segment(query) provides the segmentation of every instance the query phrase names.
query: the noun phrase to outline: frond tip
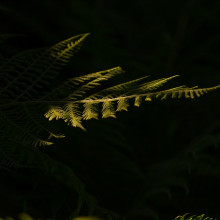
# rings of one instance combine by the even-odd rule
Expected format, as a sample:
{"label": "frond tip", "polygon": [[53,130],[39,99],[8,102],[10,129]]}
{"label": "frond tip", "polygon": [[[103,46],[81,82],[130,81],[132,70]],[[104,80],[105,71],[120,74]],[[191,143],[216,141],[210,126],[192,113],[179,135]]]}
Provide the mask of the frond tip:
{"label": "frond tip", "polygon": [[[78,127],[86,131],[82,124],[82,120],[97,119],[100,114],[102,118],[115,117],[116,112],[121,111],[127,111],[130,103],[134,103],[134,106],[139,107],[143,101],[151,101],[155,99],[159,99],[164,100],[168,98],[189,98],[193,99],[213,90],[220,88],[220,85],[209,88],[204,88],[180,86],[169,89],[159,89],[166,83],[179,75],[165,77],[151,81],[147,81],[148,76],[144,76],[136,79],[103,88],[97,89],[104,82],[125,72],[120,67],[116,67],[84,75],[71,78],[49,91],[47,90],[55,77],[60,74],[61,68],[67,64],[80,47],[88,35],[87,33],[71,37],[48,48],[42,48],[23,52],[15,55],[5,61],[4,65],[1,66],[0,79],[1,83],[0,94],[0,135],[1,137],[10,139],[13,133],[14,140],[26,144],[32,144],[36,146],[50,145],[54,143],[50,141],[53,138],[64,138],[65,134],[56,134],[50,131],[41,116],[42,109],[49,107],[44,115],[49,121],[63,119],[69,126]],[[43,132],[47,132],[45,141]]]}

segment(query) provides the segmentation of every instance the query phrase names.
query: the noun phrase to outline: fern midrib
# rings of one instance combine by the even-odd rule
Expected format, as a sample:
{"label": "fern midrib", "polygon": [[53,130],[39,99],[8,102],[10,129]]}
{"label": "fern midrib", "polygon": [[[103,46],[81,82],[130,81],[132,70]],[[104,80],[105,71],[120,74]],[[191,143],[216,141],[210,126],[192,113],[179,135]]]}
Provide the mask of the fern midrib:
{"label": "fern midrib", "polygon": [[[73,101],[69,100],[64,101],[60,100],[59,101],[53,100],[55,101],[48,100],[44,100],[26,101],[17,101],[15,102],[13,101],[9,103],[5,104],[1,104],[0,107],[7,107],[12,105],[27,104],[40,104],[44,103],[49,104],[65,104],[69,102],[78,104],[81,103],[86,103],[91,102],[96,103],[108,101],[115,101],[125,98],[129,99],[134,98],[138,96],[142,97],[155,95],[167,92],[177,92],[179,91],[184,92],[188,92],[191,90],[195,92],[197,91],[206,90],[210,91],[213,90],[220,88],[220,84],[219,86],[215,86],[213,87],[192,89],[196,87],[188,88],[186,88],[178,90],[174,91],[176,90],[171,91],[171,89],[158,91],[158,92],[145,93],[141,94],[135,94],[127,96],[119,96],[115,98],[110,98],[92,99],[86,99]],[[180,88],[178,87],[177,87],[175,88]],[[175,89],[174,87],[173,89]]]}

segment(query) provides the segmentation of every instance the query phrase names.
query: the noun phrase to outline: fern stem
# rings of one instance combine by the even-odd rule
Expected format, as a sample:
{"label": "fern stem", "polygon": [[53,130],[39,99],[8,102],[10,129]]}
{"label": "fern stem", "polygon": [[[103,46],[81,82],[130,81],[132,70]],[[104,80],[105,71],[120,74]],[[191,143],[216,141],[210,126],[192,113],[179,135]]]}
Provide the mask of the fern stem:
{"label": "fern stem", "polygon": [[[17,105],[22,104],[20,105],[27,104],[59,104],[74,103],[78,104],[81,103],[87,103],[91,102],[94,103],[98,103],[108,101],[117,101],[123,98],[129,99],[134,98],[138,96],[141,97],[157,95],[168,92],[169,93],[173,92],[177,92],[181,91],[183,92],[187,91],[192,90],[196,93],[196,92],[201,90],[200,88],[196,89],[197,87],[197,86],[190,88],[185,88],[182,86],[171,89],[155,92],[149,93],[137,94],[126,96],[121,96],[113,98],[108,98],[92,99],[74,100],[75,101],[67,100],[53,100],[55,101],[47,100],[43,100],[25,101],[20,101],[12,102],[0,105],[0,109],[2,107],[8,107],[12,105]],[[206,88],[201,89],[203,90],[208,90],[206,91],[214,90],[220,88],[220,84],[219,86],[217,86]]]}

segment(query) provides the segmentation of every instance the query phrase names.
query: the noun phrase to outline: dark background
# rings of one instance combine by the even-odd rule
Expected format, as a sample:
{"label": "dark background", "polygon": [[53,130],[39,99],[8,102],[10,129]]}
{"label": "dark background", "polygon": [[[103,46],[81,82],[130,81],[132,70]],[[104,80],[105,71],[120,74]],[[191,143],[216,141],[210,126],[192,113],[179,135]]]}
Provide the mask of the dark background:
{"label": "dark background", "polygon": [[[128,112],[118,113],[117,118],[83,122],[88,131],[86,133],[77,128],[70,128],[61,123],[59,124],[67,135],[66,140],[59,140],[53,147],[40,149],[41,153],[49,156],[53,161],[58,161],[73,170],[76,175],[84,183],[86,191],[96,198],[98,205],[108,210],[106,215],[113,216],[113,212],[131,219],[170,219],[184,213],[197,214],[204,213],[211,217],[220,218],[220,115],[219,90],[194,100],[178,99],[143,103],[140,108],[130,107]],[[123,0],[101,1],[70,0],[6,1],[0,2],[0,13],[1,33],[20,34],[19,39],[11,40],[0,46],[6,57],[26,49],[50,46],[71,36],[87,32],[92,33],[72,61],[62,72],[56,83],[61,79],[98,71],[117,66],[121,66],[126,72],[123,77],[123,81],[149,75],[151,80],[178,74],[182,76],[169,83],[169,87],[181,85],[207,87],[220,84],[220,1],[186,0],[145,0],[127,1]],[[35,217],[55,217],[59,219],[67,218],[73,213],[76,206],[75,191],[68,188],[68,174],[64,174],[61,168],[54,171],[53,176],[66,176],[67,182],[59,181],[36,170],[21,170],[8,172],[1,171],[0,184],[0,214],[15,216],[22,211],[26,211]],[[81,214],[88,215],[87,205],[81,209]],[[102,211],[97,208],[94,214],[105,216]]]}

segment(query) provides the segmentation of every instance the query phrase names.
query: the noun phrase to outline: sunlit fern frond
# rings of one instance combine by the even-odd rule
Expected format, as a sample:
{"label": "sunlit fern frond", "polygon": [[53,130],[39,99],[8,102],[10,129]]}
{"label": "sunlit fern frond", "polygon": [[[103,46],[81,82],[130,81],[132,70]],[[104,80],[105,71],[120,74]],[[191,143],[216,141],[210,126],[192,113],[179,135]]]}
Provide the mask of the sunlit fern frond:
{"label": "sunlit fern frond", "polygon": [[[73,93],[69,94],[71,95],[66,98],[69,100],[76,100],[80,97],[84,97],[82,96],[86,94],[87,90],[88,91],[99,86],[101,82],[106,81],[111,78],[120,74],[124,72],[121,68],[122,67],[118,67],[114,68],[99,72],[99,75],[98,75],[92,80],[87,83],[86,83],[82,85],[76,89],[75,89]],[[91,79],[88,76],[88,78],[87,80]],[[86,79],[85,77],[82,78]],[[96,75],[96,74],[97,73],[93,74]],[[79,78],[80,80],[80,77]],[[74,79],[73,80],[74,82]]]}
{"label": "sunlit fern frond", "polygon": [[138,93],[143,93],[153,91],[157,89],[162,86],[170,80],[176,77],[178,77],[178,75],[175,75],[167,78],[163,78],[151,81],[152,82],[146,82],[142,84],[137,86],[137,87],[132,89],[130,92],[131,94]]}
{"label": "sunlit fern frond", "polygon": [[[81,112],[77,111],[77,122],[73,126],[82,127],[81,120],[87,120],[93,118],[97,119],[99,111],[102,118],[115,117],[116,111],[120,111],[124,110],[127,111],[129,106],[133,100],[135,106],[139,107],[142,101],[151,101],[154,99],[159,99],[163,100],[169,97],[172,98],[192,98],[199,97],[204,94],[213,90],[220,88],[220,86],[216,86],[208,88],[198,88],[197,86],[193,87],[180,86],[169,89],[162,90],[158,91],[157,89],[170,80],[178,76],[173,76],[169,77],[147,82],[143,82],[148,77],[144,77],[110,87],[104,89],[89,95],[85,99],[79,94],[78,99],[75,95],[73,100],[72,98],[75,93],[75,91],[69,95],[65,99],[60,102],[61,106],[65,102],[72,106],[73,109],[75,105],[79,110],[82,109]],[[54,118],[58,119],[60,118],[65,120],[63,121],[68,121],[67,112],[64,110],[58,117],[56,114],[61,107],[60,106],[56,107],[53,106],[49,111],[45,113],[45,117],[50,119]],[[85,85],[88,91],[91,89]],[[83,88],[83,85],[76,91],[80,91],[80,88]],[[50,113],[54,111],[54,115]],[[94,79],[98,81],[98,78]],[[101,104],[102,106],[102,111],[101,108]]]}
{"label": "sunlit fern frond", "polygon": [[[58,75],[61,67],[67,63],[73,55],[79,48],[81,44],[88,35],[89,34],[82,34],[70,38],[55,45],[50,48],[42,49],[36,49],[22,52],[4,61],[0,68],[0,120],[1,124],[0,137],[5,137],[12,138],[24,144],[32,144],[36,146],[50,145],[54,143],[50,140],[52,137],[57,138],[65,137],[63,134],[56,134],[56,132],[49,130],[47,126],[47,122],[43,116],[46,108],[46,102],[42,98],[47,91],[46,87],[52,82],[54,77]],[[34,100],[36,101],[43,100],[43,102],[29,103]]]}
{"label": "sunlit fern frond", "polygon": [[[74,100],[86,95],[86,92],[90,90],[99,86],[102,81],[105,81],[124,72],[120,67],[117,67],[113,68],[97,72],[84,75],[77,77],[72,78],[67,80],[56,87],[51,89],[48,93],[41,98],[41,101],[45,99],[50,101],[58,98],[62,98]],[[66,93],[71,95],[69,97],[65,97]]]}
{"label": "sunlit fern frond", "polygon": [[150,76],[146,76],[133,80],[123,83],[110,87],[104,89],[96,93],[89,96],[89,99],[94,99],[108,95],[106,96],[108,96],[112,95],[116,97],[122,94],[126,94],[127,93],[132,89],[136,88],[139,84],[140,86],[140,82],[145,80],[145,79],[149,77]]}
{"label": "sunlit fern frond", "polygon": [[102,118],[115,117],[116,111],[127,111],[129,106],[133,101],[135,106],[140,106],[142,101],[150,101],[154,98],[166,99],[168,97],[175,98],[184,96],[187,98],[199,97],[205,93],[220,87],[203,88],[180,86],[175,88],[158,91],[158,88],[177,76],[166,77],[152,81],[147,81],[147,76],[104,88],[99,88],[100,84],[124,72],[121,67],[117,67],[85,75],[71,78],[55,87],[48,88],[62,67],[69,61],[72,56],[78,49],[88,34],[83,34],[72,37],[57,44],[49,48],[26,51],[16,55],[11,58],[6,60],[0,67],[0,129],[0,137],[12,138],[24,144],[31,144],[35,146],[52,145],[51,138],[63,138],[65,135],[50,129],[45,117],[50,120],[57,119],[62,119],[68,124],[74,127],[78,127],[85,130],[81,120],[98,119],[99,114]]}

